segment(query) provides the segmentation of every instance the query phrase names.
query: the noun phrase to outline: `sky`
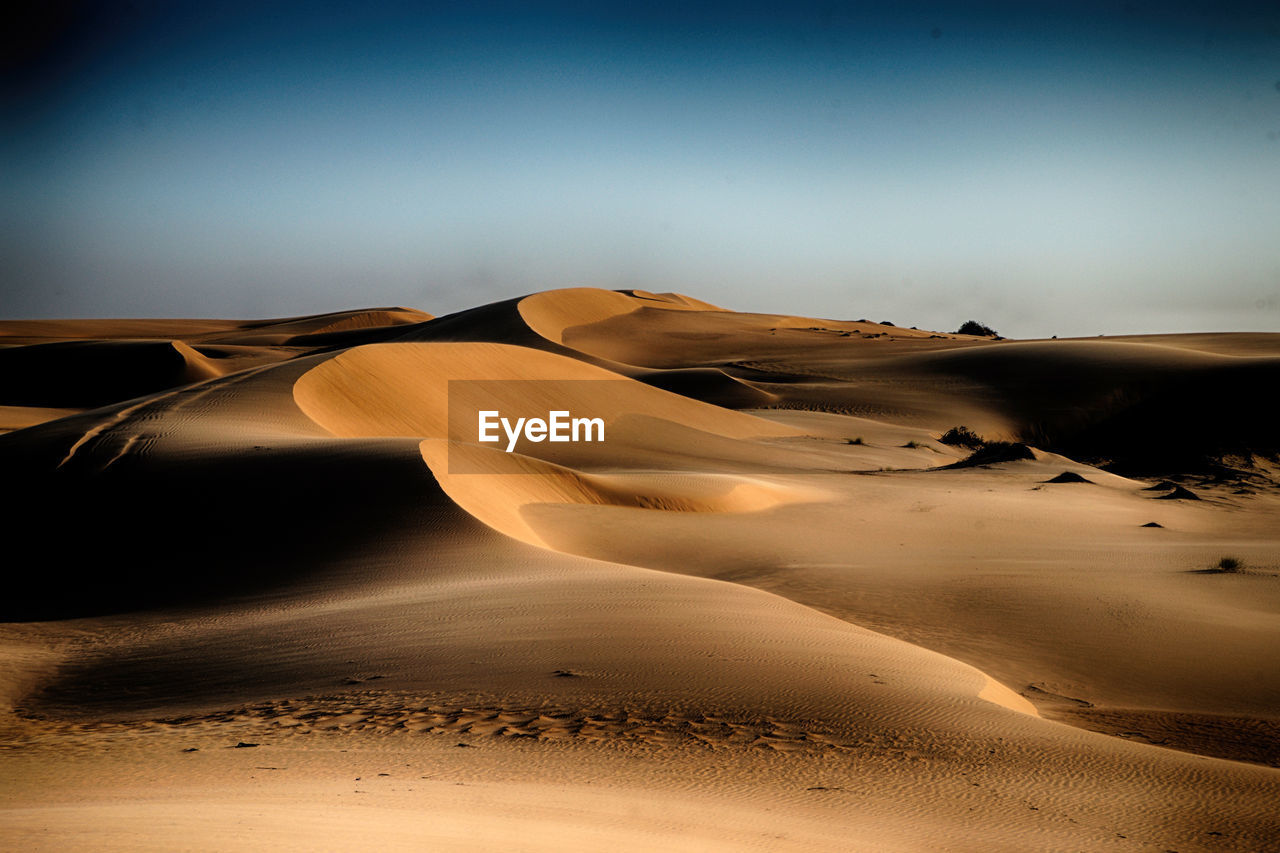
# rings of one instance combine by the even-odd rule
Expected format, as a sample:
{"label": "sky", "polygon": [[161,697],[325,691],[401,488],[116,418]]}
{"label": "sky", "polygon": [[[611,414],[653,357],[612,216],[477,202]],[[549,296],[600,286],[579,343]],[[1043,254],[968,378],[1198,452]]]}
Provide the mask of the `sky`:
{"label": "sky", "polygon": [[736,310],[884,321],[950,331],[974,318],[1011,337],[1193,331],[1280,331],[1280,4],[1050,2],[928,3],[269,3],[51,2],[12,24],[0,51],[0,318],[117,316],[268,317],[397,304],[442,314],[543,289],[578,286],[682,292]]}

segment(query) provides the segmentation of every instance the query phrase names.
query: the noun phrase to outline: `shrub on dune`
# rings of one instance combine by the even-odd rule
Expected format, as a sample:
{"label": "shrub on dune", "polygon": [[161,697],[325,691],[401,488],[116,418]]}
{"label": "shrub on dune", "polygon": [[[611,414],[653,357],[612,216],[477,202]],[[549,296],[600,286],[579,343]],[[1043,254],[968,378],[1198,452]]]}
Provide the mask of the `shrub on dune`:
{"label": "shrub on dune", "polygon": [[995,441],[987,442],[964,459],[947,466],[949,468],[960,468],[1036,459],[1033,452],[1026,444],[1014,442]]}
{"label": "shrub on dune", "polygon": [[950,429],[939,438],[940,442],[947,445],[967,448],[975,450],[985,446],[986,441],[978,435],[965,426],[961,425]]}
{"label": "shrub on dune", "polygon": [[956,333],[957,334],[991,337],[997,337],[998,333],[993,329],[974,320],[968,320],[960,326]]}

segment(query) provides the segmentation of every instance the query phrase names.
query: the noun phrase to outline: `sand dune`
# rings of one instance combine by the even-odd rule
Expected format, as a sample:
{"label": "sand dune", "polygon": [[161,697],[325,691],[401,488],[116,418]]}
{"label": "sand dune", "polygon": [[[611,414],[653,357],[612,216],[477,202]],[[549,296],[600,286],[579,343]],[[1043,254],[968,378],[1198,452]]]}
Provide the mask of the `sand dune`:
{"label": "sand dune", "polygon": [[[998,438],[1015,438],[1077,456],[1124,458],[1134,470],[1158,470],[1162,464],[1190,468],[1212,456],[1276,450],[1280,428],[1267,398],[1255,390],[1280,383],[1280,335],[1196,335],[1026,342],[1000,341],[870,324],[709,311],[688,312],[634,302],[628,311],[617,298],[603,300],[615,310],[608,316],[564,313],[560,326],[550,326],[547,336],[591,356],[644,367],[717,369],[771,396],[768,401],[747,403],[874,415],[941,431],[962,422]],[[521,305],[551,297],[567,301],[570,290],[532,296]]]}
{"label": "sand dune", "polygon": [[34,320],[0,321],[0,407],[8,412],[0,432],[44,422],[60,409],[64,415],[154,393],[344,345],[349,346],[392,339],[433,316],[413,309],[389,308],[269,320]]}
{"label": "sand dune", "polygon": [[[1160,336],[1078,341],[998,341],[856,321],[741,314],[680,295],[572,288],[434,317],[398,307],[259,321],[20,321],[1,323],[0,461],[14,506],[5,516],[9,569],[0,614],[0,760],[4,766],[0,837],[12,849],[862,850],[1280,850],[1280,524],[1280,465],[1266,393],[1280,369],[1280,335]],[[557,409],[602,419],[604,442],[479,441],[478,411],[537,418]],[[1023,455],[995,446],[961,466],[983,439],[1027,442]],[[969,445],[939,441],[960,424],[979,434]]]}
{"label": "sand dune", "polygon": [[[553,409],[602,420],[605,443],[535,443],[523,438],[516,444],[520,452],[570,464],[620,465],[629,467],[685,449],[728,443],[732,452],[740,446],[723,440],[799,434],[792,428],[660,390],[583,362],[527,348],[485,343],[406,343],[354,348],[323,362],[299,378],[292,391],[298,407],[326,430],[341,437],[398,436],[478,442],[478,412],[495,411],[509,418],[546,418]],[[613,451],[621,445],[633,449],[632,455]]]}

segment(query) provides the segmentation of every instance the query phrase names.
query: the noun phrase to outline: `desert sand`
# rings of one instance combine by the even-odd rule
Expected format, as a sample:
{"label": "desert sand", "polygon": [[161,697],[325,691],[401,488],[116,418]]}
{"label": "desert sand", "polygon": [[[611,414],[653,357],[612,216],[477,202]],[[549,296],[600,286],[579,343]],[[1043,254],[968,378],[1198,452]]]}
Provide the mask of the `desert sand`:
{"label": "desert sand", "polygon": [[[5,594],[0,599],[0,849],[27,850],[1206,851],[1280,851],[1280,437],[1273,402],[1280,380],[1280,334],[1200,334],[1024,341],[926,331],[870,322],[740,313],[681,295],[573,287],[439,316],[395,307],[274,320],[0,321],[0,468],[5,488]],[[559,408],[603,420],[604,442],[481,444],[474,433],[477,410],[531,417]],[[961,425],[977,438],[939,440]]]}

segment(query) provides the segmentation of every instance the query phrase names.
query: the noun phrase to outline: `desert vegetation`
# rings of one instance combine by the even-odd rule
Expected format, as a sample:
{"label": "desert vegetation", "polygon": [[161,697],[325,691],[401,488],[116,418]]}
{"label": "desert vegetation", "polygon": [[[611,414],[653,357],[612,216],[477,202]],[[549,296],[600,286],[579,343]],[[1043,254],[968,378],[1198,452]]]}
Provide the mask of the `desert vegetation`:
{"label": "desert vegetation", "polygon": [[1244,565],[1240,559],[1232,556],[1222,556],[1216,564],[1214,571],[1221,573],[1236,573],[1242,570]]}
{"label": "desert vegetation", "polygon": [[998,337],[998,333],[993,329],[974,320],[966,320],[959,328],[956,333],[957,334],[991,337]]}
{"label": "desert vegetation", "polygon": [[963,447],[975,450],[985,446],[987,442],[977,434],[965,426],[959,425],[948,430],[938,439],[941,443],[951,446]]}

